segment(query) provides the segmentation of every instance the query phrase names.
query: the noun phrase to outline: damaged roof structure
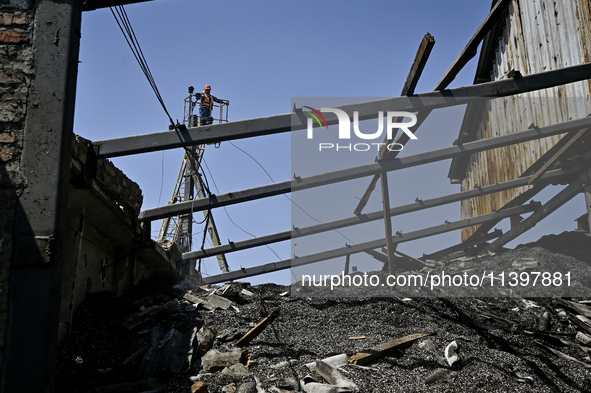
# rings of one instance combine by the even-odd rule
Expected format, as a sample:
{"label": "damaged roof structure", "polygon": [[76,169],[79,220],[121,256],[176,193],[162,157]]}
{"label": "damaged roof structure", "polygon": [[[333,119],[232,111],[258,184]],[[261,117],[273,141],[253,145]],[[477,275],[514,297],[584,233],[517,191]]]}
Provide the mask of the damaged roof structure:
{"label": "damaged roof structure", "polygon": [[[59,332],[72,332],[59,349],[58,390],[110,392],[169,391],[277,392],[424,391],[428,387],[438,391],[584,391],[588,383],[591,313],[586,300],[553,298],[525,299],[527,292],[495,293],[506,298],[422,297],[422,293],[373,297],[345,292],[327,299],[326,294],[296,283],[290,288],[271,285],[254,287],[238,282],[218,287],[212,285],[358,253],[373,253],[391,274],[403,264],[394,257],[397,244],[460,229],[464,243],[420,260],[404,255],[405,269],[420,278],[445,268],[457,275],[499,267],[519,278],[537,268],[581,273],[572,281],[574,294],[589,287],[588,233],[569,233],[506,253],[496,251],[583,191],[590,209],[589,179],[591,168],[587,138],[591,69],[589,47],[591,9],[587,1],[549,2],[514,0],[493,1],[490,14],[432,92],[413,93],[434,41],[428,34],[421,44],[401,97],[341,106],[346,113],[358,112],[360,120],[372,117],[378,109],[416,112],[420,123],[435,109],[467,104],[463,125],[454,146],[403,157],[384,151],[375,163],[140,211],[142,191],[106,158],[306,129],[306,121],[300,107],[290,114],[92,142],[73,137],[72,125],[81,12],[127,2],[41,1],[34,7],[25,0],[2,6],[3,42],[11,48],[3,84],[11,93],[12,117],[3,121],[3,216],[5,220],[0,293],[2,391],[53,391]],[[349,218],[181,254],[173,246],[166,251],[146,238],[152,221],[363,177],[372,178],[368,193],[381,180],[384,210],[363,214],[363,199]],[[193,278],[197,259],[359,224],[368,220],[385,220],[385,238],[196,279],[202,287],[189,280],[171,290],[167,280]],[[449,177],[462,186],[458,193],[390,208],[386,173],[452,158]],[[405,233],[392,234],[392,216],[461,201],[462,220]],[[447,86],[483,43],[474,85],[447,90]],[[564,186],[545,204],[527,202],[550,183]],[[509,217],[512,228],[505,233],[491,230],[498,221]],[[404,133],[396,142],[403,145],[409,140]],[[59,31],[59,45],[49,45]],[[448,256],[455,250],[472,252]],[[327,116],[328,125],[339,121]]]}

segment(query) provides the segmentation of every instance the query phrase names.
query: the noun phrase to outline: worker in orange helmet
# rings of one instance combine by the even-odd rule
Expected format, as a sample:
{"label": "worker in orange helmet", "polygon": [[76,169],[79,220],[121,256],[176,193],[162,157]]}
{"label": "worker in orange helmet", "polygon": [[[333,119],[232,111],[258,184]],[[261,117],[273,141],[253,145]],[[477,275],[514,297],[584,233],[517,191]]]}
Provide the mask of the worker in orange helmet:
{"label": "worker in orange helmet", "polygon": [[200,100],[200,114],[201,120],[200,124],[202,125],[213,124],[213,117],[211,116],[211,112],[213,108],[213,102],[229,105],[229,101],[219,99],[211,94],[211,85],[205,85],[203,93],[196,93],[197,100]]}

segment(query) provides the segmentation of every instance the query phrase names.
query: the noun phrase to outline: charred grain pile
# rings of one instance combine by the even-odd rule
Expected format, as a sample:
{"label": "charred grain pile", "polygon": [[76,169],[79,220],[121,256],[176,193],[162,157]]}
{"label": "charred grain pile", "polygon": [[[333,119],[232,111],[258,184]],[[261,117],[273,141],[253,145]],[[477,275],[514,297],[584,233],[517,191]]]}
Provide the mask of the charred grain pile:
{"label": "charred grain pile", "polygon": [[[318,297],[315,289],[303,288],[299,282],[289,287],[270,284],[254,286],[244,282],[224,285],[185,289],[147,286],[122,299],[103,294],[91,296],[76,313],[71,334],[61,346],[58,374],[58,390],[65,392],[253,392],[460,392],[471,391],[494,392],[584,392],[591,384],[591,297],[535,297],[508,294],[504,297],[457,297],[450,293],[434,297],[400,297],[392,294],[379,297]],[[534,267],[579,271],[589,270],[591,241],[580,233],[566,233],[493,255],[448,258],[435,262],[456,271],[494,264],[510,270],[525,271]],[[577,285],[590,287],[588,282],[580,280]]]}

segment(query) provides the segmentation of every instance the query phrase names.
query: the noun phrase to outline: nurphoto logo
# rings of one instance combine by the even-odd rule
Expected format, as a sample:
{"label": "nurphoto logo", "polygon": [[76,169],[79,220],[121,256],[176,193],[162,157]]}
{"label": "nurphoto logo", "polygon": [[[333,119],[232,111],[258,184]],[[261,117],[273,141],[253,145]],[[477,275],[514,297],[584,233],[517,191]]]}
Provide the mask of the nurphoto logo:
{"label": "nurphoto logo", "polygon": [[[354,110],[352,122],[349,116],[344,110],[335,108],[322,108],[318,110],[311,107],[305,106],[311,112],[304,112],[312,117],[307,117],[307,139],[314,139],[314,119],[319,128],[328,131],[328,125],[323,113],[331,113],[337,116],[338,122],[338,140],[351,140],[352,136],[351,131],[351,123],[353,126],[353,132],[356,137],[363,140],[375,140],[383,139],[382,135],[384,131],[384,116],[386,119],[386,135],[388,140],[392,141],[395,130],[399,129],[407,135],[409,139],[418,139],[410,129],[418,122],[415,113],[400,111],[387,111],[385,117],[383,111],[377,111],[378,128],[376,132],[366,133],[361,131],[359,125],[359,112]],[[384,144],[389,151],[401,151],[403,148],[403,144],[391,142],[387,144],[381,142],[363,143],[333,143],[323,142],[319,144],[319,151],[328,150],[368,151],[374,147],[379,151]]]}

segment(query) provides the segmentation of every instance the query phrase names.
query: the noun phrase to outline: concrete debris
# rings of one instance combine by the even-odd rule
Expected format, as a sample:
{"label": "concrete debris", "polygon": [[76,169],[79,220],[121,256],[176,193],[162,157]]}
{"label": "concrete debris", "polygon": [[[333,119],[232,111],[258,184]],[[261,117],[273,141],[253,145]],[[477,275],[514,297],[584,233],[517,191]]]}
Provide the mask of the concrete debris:
{"label": "concrete debris", "polygon": [[236,363],[231,366],[227,367],[224,368],[221,372],[221,374],[225,375],[229,375],[235,377],[242,377],[252,375],[244,365],[240,363]]}
{"label": "concrete debris", "polygon": [[457,343],[454,339],[445,349],[444,354],[446,359],[449,366],[450,367],[452,367],[454,363],[458,361],[459,359],[457,352],[458,347]]}
{"label": "concrete debris", "polygon": [[[270,367],[273,369],[279,369],[287,367],[291,365],[297,364],[299,362],[295,359],[291,359],[287,361],[283,361],[276,364],[272,364]],[[312,370],[309,371],[313,371],[313,367],[312,366]]]}
{"label": "concrete debris", "polygon": [[528,269],[534,269],[538,267],[538,261],[533,258],[529,258],[525,257],[526,258],[520,258],[520,259],[513,262],[512,267],[516,269],[517,270],[522,271]]}
{"label": "concrete debris", "polygon": [[195,340],[197,341],[192,344],[196,347],[195,356],[202,357],[205,353],[211,349],[214,343],[216,337],[216,333],[217,333],[215,328],[211,328],[207,326],[203,326],[196,335]]}
{"label": "concrete debris", "polygon": [[235,393],[237,389],[237,387],[236,383],[233,382],[229,384],[222,387],[221,392],[224,393]]}
{"label": "concrete debris", "polygon": [[202,366],[204,370],[209,372],[214,371],[220,370],[226,367],[231,366],[238,363],[246,364],[246,356],[248,351],[236,348],[232,350],[227,352],[222,352],[215,349],[211,349],[201,357]]}
{"label": "concrete debris", "polygon": [[591,337],[588,336],[581,332],[577,332],[575,339],[586,346],[591,347]]}
{"label": "concrete debris", "polygon": [[299,383],[297,379],[292,375],[286,378],[277,380],[275,383],[275,387],[282,389],[291,390],[291,391],[296,390],[298,390],[299,386]]}
{"label": "concrete debris", "polygon": [[246,289],[242,289],[240,293],[246,296],[250,297],[254,296],[254,293]]}
{"label": "concrete debris", "polygon": [[424,381],[425,385],[428,385],[433,384],[440,381],[447,381],[451,380],[451,374],[449,370],[443,369],[437,369],[428,376]]}
{"label": "concrete debris", "polygon": [[351,391],[357,391],[358,389],[357,385],[352,381],[341,374],[338,370],[319,360],[318,360],[314,369],[317,373],[325,379],[329,384],[340,387],[345,388],[351,389]]}
{"label": "concrete debris", "polygon": [[210,294],[204,298],[198,297],[190,293],[184,293],[183,298],[192,302],[197,305],[201,306],[206,309],[210,311],[214,311],[218,309],[226,310],[232,306],[232,302],[224,297],[219,296],[215,294]]}
{"label": "concrete debris", "polygon": [[300,381],[300,389],[307,393],[344,393],[355,392],[349,388],[340,387],[332,385],[319,383],[312,377],[308,375]]}
{"label": "concrete debris", "polygon": [[240,385],[236,391],[236,393],[257,393],[256,384],[255,382],[245,382]]}
{"label": "concrete debris", "polygon": [[[335,355],[327,358],[322,359],[322,362],[331,367],[335,368],[339,368],[344,366],[348,364],[350,356],[346,354]],[[306,367],[312,372],[314,371],[317,361],[305,364]]]}
{"label": "concrete debris", "polygon": [[541,331],[545,331],[549,329],[550,313],[546,310],[538,319],[537,325],[537,329]]}

